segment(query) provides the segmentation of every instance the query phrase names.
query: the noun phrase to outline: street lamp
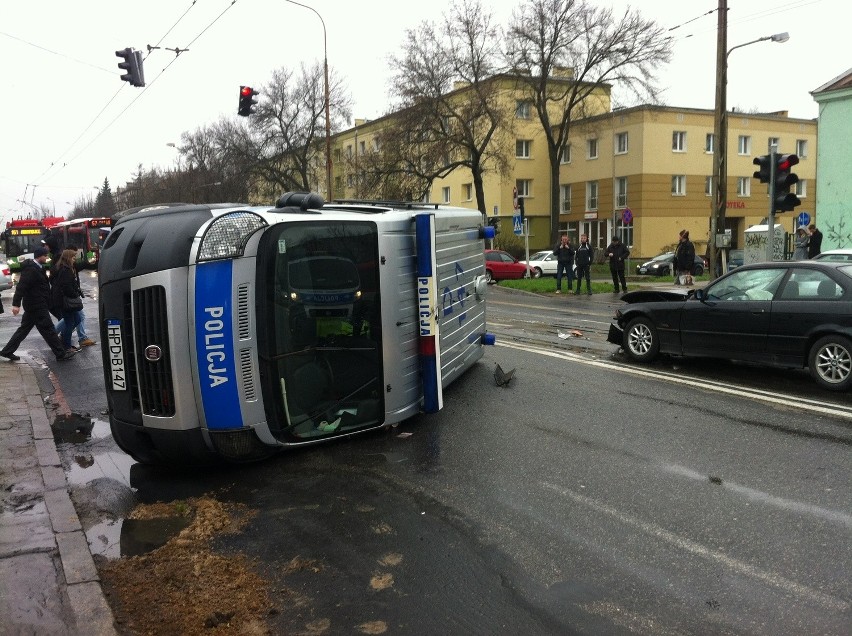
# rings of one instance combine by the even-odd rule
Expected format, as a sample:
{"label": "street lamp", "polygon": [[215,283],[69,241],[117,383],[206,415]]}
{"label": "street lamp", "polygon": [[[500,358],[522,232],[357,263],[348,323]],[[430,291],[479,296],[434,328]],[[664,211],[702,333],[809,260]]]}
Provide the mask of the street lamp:
{"label": "street lamp", "polygon": [[[714,126],[713,197],[713,210],[711,211],[710,244],[709,256],[711,271],[715,272],[717,257],[716,237],[718,233],[724,232],[727,200],[727,143],[728,125],[726,101],[728,57],[733,50],[756,43],[769,40],[780,43],[786,42],[789,38],[789,34],[785,32],[762,37],[727,49],[727,0],[719,0],[718,22],[716,92],[715,101]],[[726,273],[728,264],[722,259],[721,272]]]}
{"label": "street lamp", "polygon": [[325,144],[326,164],[327,194],[328,198],[332,200],[332,168],[330,138],[330,99],[329,78],[327,54],[327,40],[326,27],[323,18],[313,7],[290,0],[285,1],[310,10],[314,12],[320,20],[323,28],[324,46],[324,81],[325,103]]}

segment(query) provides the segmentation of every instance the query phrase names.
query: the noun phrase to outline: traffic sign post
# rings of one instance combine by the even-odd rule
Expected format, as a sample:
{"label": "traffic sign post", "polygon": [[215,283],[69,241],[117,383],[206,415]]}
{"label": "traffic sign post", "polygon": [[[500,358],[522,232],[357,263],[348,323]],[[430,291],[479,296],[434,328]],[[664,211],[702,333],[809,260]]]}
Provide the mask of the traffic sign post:
{"label": "traffic sign post", "polygon": [[799,227],[807,227],[809,224],[811,219],[810,215],[806,212],[802,211],[797,218],[797,222]]}
{"label": "traffic sign post", "polygon": [[520,236],[523,234],[523,226],[521,216],[518,212],[512,216],[513,224],[513,230],[515,235]]}

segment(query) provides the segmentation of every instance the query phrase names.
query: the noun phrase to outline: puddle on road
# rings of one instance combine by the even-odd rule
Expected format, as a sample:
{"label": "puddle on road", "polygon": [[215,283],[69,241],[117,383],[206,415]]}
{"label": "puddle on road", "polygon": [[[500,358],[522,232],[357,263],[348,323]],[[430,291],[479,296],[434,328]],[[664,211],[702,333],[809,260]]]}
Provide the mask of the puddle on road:
{"label": "puddle on road", "polygon": [[118,449],[112,441],[108,422],[75,413],[57,416],[51,424],[58,451],[67,461],[66,479],[74,491],[76,501],[83,514],[89,513],[98,517],[83,524],[92,554],[114,559],[145,554],[163,545],[190,523],[185,517],[173,517],[150,519],[125,519],[138,501],[135,490],[131,485],[131,468],[137,464],[132,458]]}

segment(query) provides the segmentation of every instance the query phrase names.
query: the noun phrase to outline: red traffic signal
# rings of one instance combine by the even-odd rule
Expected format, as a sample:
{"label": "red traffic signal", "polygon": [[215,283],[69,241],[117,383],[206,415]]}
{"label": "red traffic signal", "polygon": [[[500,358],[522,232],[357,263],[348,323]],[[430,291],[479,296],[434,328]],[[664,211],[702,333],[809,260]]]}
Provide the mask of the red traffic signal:
{"label": "red traffic signal", "polygon": [[257,100],[253,98],[260,93],[249,86],[241,86],[240,89],[238,111],[238,115],[243,116],[248,116],[254,113],[254,107],[257,103]]}
{"label": "red traffic signal", "polygon": [[790,172],[791,167],[799,163],[799,159],[797,155],[793,154],[781,155],[779,154],[775,156],[776,161],[775,178],[775,191],[774,208],[776,212],[793,211],[795,207],[802,203],[794,193],[790,192],[791,187],[800,180],[795,173]]}

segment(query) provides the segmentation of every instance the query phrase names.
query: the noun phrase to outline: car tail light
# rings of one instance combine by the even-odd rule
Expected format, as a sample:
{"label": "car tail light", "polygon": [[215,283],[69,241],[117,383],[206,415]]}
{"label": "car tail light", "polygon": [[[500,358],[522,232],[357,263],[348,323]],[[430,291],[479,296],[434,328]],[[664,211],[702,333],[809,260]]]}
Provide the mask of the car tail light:
{"label": "car tail light", "polygon": [[10,276],[10,270],[8,267],[4,267],[3,269],[2,267],[2,274],[5,276]]}

